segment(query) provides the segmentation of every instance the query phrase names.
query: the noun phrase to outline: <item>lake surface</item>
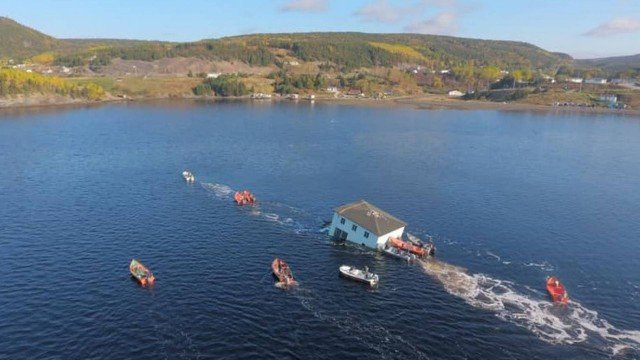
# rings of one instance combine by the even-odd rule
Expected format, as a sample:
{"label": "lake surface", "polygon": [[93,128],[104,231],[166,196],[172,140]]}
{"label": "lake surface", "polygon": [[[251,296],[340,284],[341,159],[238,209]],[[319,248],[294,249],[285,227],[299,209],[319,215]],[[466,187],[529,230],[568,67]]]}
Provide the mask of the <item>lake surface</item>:
{"label": "lake surface", "polygon": [[[172,359],[289,359],[550,359],[640,359],[640,119],[616,116],[484,111],[438,111],[300,103],[218,103],[162,102],[143,104],[116,104],[97,107],[0,113],[0,345],[0,359],[78,359],[101,358]],[[336,206],[362,198],[408,222],[407,232],[423,240],[431,234],[438,248],[437,260],[411,266],[360,247],[338,245],[318,231]],[[373,290],[338,277],[340,264],[368,266],[380,276],[380,286]],[[269,267],[275,256],[287,260],[302,285],[294,291],[276,288]],[[546,276],[559,275],[574,301],[566,308],[550,305],[544,286]],[[153,270],[158,280],[154,288],[140,288],[127,273],[130,258],[138,258]],[[232,203],[232,191],[247,188],[258,196],[259,206],[239,208]],[[187,167],[196,175],[196,183],[187,186],[179,174]]]}

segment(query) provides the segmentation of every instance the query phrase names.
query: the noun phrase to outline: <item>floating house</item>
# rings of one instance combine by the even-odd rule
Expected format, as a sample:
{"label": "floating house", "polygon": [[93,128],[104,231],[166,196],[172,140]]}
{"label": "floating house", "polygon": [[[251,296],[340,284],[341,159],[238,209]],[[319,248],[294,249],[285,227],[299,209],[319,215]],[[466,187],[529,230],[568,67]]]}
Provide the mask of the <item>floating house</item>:
{"label": "floating house", "polygon": [[348,241],[375,249],[382,249],[385,245],[390,237],[397,238],[401,238],[405,229],[406,223],[398,219],[364,200],[359,200],[355,202],[341,206],[335,209],[331,224],[329,228],[329,234],[337,240]]}

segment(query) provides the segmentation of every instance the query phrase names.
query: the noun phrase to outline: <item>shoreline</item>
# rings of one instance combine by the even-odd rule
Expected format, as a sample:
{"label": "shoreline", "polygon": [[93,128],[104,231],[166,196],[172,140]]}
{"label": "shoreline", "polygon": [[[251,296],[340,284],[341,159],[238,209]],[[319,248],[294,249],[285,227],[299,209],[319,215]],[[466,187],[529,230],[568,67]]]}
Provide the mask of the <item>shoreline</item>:
{"label": "shoreline", "polygon": [[630,116],[640,116],[640,110],[634,109],[627,109],[623,110],[604,108],[563,107],[513,102],[505,103],[471,100],[452,99],[437,95],[407,96],[381,99],[363,98],[350,98],[318,97],[313,100],[302,99],[292,100],[284,98],[258,99],[252,99],[246,96],[240,97],[214,97],[180,96],[140,97],[123,98],[110,96],[100,100],[75,99],[70,97],[36,95],[27,97],[21,96],[10,99],[0,99],[0,112],[15,110],[26,111],[30,109],[46,109],[76,107],[97,106],[114,103],[141,103],[157,101],[192,101],[199,102],[242,101],[263,103],[274,102],[289,102],[293,103],[308,102],[321,103],[337,105],[381,107],[389,108],[396,107],[412,107],[419,110],[452,110],[475,111],[482,110],[532,112],[545,112],[587,114],[606,114]]}

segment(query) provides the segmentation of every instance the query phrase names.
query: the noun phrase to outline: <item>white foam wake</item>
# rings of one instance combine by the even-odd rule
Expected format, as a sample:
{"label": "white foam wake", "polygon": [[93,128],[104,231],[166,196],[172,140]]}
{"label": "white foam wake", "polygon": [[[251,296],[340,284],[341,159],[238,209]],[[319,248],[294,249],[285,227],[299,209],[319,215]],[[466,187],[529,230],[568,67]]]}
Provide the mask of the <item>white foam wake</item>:
{"label": "white foam wake", "polygon": [[214,183],[201,183],[202,187],[214,194],[217,197],[223,199],[231,199],[232,195],[235,191],[230,187],[226,185],[222,184]]}
{"label": "white foam wake", "polygon": [[625,349],[640,351],[640,331],[618,329],[605,320],[600,318],[597,312],[588,309],[573,300],[567,307],[560,307],[553,304],[541,293],[531,289],[516,290],[516,284],[508,281],[495,279],[482,274],[471,274],[463,268],[433,259],[420,261],[421,268],[429,275],[441,283],[448,292],[463,299],[472,306],[496,312],[497,317],[528,329],[545,342],[556,344],[569,344],[582,343],[592,339],[596,343],[601,343],[611,352],[615,354]]}
{"label": "white foam wake", "polygon": [[[318,223],[316,218],[311,219],[312,216],[302,210],[285,204],[263,200],[258,196],[257,204],[245,207],[251,215],[262,218],[264,220],[292,228],[296,233],[309,232],[313,232],[312,227],[304,225],[303,220],[311,224]],[[232,201],[235,190],[228,185],[216,183],[201,183],[202,187],[211,193],[217,198],[224,200]],[[299,221],[293,219],[302,219]]]}
{"label": "white foam wake", "polygon": [[353,338],[359,343],[375,351],[384,359],[430,359],[427,355],[416,346],[399,335],[391,332],[383,325],[374,321],[367,321],[352,315],[347,312],[339,312],[321,309],[322,301],[323,297],[314,295],[312,291],[299,288],[294,291],[294,295],[298,298],[302,306],[314,315],[314,317],[341,330],[344,333]]}

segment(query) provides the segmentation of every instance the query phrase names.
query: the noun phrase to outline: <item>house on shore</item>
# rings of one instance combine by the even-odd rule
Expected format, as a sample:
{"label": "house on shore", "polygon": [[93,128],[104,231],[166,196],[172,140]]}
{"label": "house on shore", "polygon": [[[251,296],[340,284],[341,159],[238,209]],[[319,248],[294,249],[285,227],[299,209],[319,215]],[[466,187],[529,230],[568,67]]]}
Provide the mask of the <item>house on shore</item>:
{"label": "house on shore", "polygon": [[351,96],[360,97],[364,96],[364,95],[361,89],[353,88],[350,88],[346,94],[347,96]]}
{"label": "house on shore", "polygon": [[603,84],[607,84],[607,79],[601,78],[592,78],[584,80],[585,84],[599,84],[599,85]]}
{"label": "house on shore", "polygon": [[451,97],[461,97],[465,95],[464,93],[458,90],[452,90],[448,92],[448,96]]}
{"label": "house on shore", "polygon": [[407,224],[375,206],[363,200],[358,201],[341,206],[335,209],[331,224],[329,228],[329,235],[333,237],[337,240],[348,241],[375,249],[382,249],[385,245],[390,237],[397,238],[401,238]]}
{"label": "house on shore", "polygon": [[617,95],[613,94],[604,94],[606,95],[601,95],[599,98],[600,101],[606,103],[610,106],[613,106],[617,104],[618,103],[618,99]]}

